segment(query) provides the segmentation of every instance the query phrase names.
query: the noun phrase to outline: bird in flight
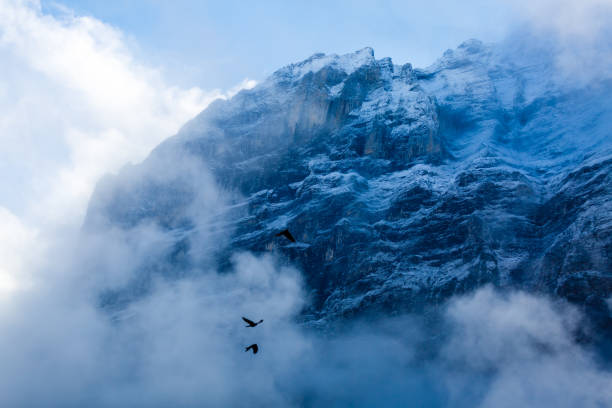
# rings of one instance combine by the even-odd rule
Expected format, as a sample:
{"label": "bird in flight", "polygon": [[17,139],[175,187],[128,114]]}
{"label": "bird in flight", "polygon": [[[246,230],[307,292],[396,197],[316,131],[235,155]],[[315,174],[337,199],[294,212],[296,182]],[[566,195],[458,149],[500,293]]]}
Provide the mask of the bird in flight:
{"label": "bird in flight", "polygon": [[286,229],[276,234],[275,236],[283,236],[293,243],[297,242],[296,241],[295,239],[289,231],[290,230]]}
{"label": "bird in flight", "polygon": [[248,325],[244,327],[255,327],[259,324],[263,322],[263,320],[262,318],[259,322],[255,322],[245,317],[242,317],[242,318]]}
{"label": "bird in flight", "polygon": [[245,352],[247,352],[252,349],[253,353],[253,354],[257,354],[258,350],[258,346],[257,344],[253,344],[245,348]]}

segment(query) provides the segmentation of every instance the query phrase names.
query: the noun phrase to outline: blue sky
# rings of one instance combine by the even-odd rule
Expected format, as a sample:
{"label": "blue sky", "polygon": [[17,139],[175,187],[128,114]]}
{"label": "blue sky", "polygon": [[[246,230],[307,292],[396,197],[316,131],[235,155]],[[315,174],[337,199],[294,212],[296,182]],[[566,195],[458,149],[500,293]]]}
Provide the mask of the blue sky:
{"label": "blue sky", "polygon": [[421,1],[328,1],[290,2],[273,0],[256,2],[179,0],[170,2],[158,0],[71,0],[55,1],[43,0],[43,10],[57,14],[59,4],[69,8],[79,15],[89,15],[118,28],[128,37],[133,50],[141,58],[163,69],[172,82],[182,86],[199,86],[205,88],[227,88],[235,85],[245,78],[260,80],[281,66],[304,59],[316,52],[335,53],[346,53],[368,46],[374,47],[377,58],[391,56],[397,64],[410,62],[416,66],[427,66],[449,48],[453,48],[466,39],[478,38],[484,41],[499,41],[519,20],[519,14],[510,1],[471,0],[455,2],[437,0]]}

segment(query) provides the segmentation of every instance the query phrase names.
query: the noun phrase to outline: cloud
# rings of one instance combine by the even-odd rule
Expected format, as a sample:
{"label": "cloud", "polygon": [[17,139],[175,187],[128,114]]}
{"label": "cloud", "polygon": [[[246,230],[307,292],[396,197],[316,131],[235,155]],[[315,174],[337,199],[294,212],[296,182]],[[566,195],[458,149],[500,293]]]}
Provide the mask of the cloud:
{"label": "cloud", "polygon": [[3,298],[8,297],[12,291],[22,288],[28,284],[26,276],[27,267],[26,262],[29,254],[32,249],[30,243],[36,240],[37,232],[22,224],[18,218],[4,208],[0,207],[0,223],[1,227],[0,232],[0,293]]}
{"label": "cloud", "polygon": [[612,1],[608,0],[585,0],[581,1],[565,0],[545,0],[537,2],[521,1],[512,2],[515,6],[524,16],[530,20],[541,29],[554,29],[560,36],[567,37],[595,38],[605,29],[611,16],[612,8]]}
{"label": "cloud", "polygon": [[[149,223],[127,229],[110,228],[51,249],[38,268],[45,271],[44,285],[36,285],[14,297],[9,309],[0,310],[0,359],[0,404],[4,406],[203,406],[318,406],[389,407],[410,405],[468,407],[609,406],[612,402],[612,374],[597,365],[596,358],[575,341],[575,332],[581,325],[582,314],[569,305],[524,292],[499,293],[490,286],[450,301],[433,320],[411,315],[348,322],[343,326],[329,325],[326,330],[307,329],[295,321],[307,300],[300,272],[269,255],[235,254],[229,271],[219,272],[206,263],[177,279],[167,278],[169,269],[178,267],[164,260],[176,237],[163,228]],[[99,307],[99,292],[129,286],[129,281],[150,264],[160,268],[147,295],[135,297],[121,309],[110,310]],[[192,248],[201,248],[211,236],[213,224],[204,222]],[[255,329],[244,327],[241,316],[265,320]],[[256,355],[244,353],[244,346],[258,342],[261,351]],[[211,192],[209,184],[201,193]]]}
{"label": "cloud", "polygon": [[593,407],[612,405],[612,373],[598,367],[594,356],[575,342],[576,334],[582,323],[580,313],[570,305],[522,292],[498,293],[491,287],[485,287],[472,295],[451,301],[446,314],[451,334],[447,343],[442,347],[440,368],[449,374],[445,379],[453,397],[460,401],[465,398],[464,393],[472,388],[474,379],[482,378],[479,407],[543,406],[572,407],[578,406]]}
{"label": "cloud", "polygon": [[0,154],[2,181],[4,188],[0,189],[0,202],[18,216],[41,223],[59,224],[79,221],[96,180],[105,172],[115,172],[126,163],[140,161],[159,143],[176,132],[180,126],[217,98],[225,98],[245,87],[253,87],[253,81],[246,80],[228,92],[217,90],[206,92],[198,88],[182,89],[169,85],[156,69],[143,65],[135,59],[120,31],[93,18],[76,16],[68,11],[56,16],[43,13],[38,1],[1,0],[0,5],[0,57],[3,63],[0,69],[0,109],[3,113],[0,125],[3,149]]}
{"label": "cloud", "polygon": [[44,14],[38,1],[0,0],[0,145],[0,217],[4,221],[0,244],[6,254],[0,262],[0,286],[6,290],[27,284],[22,260],[44,247],[53,246],[56,234],[76,233],[81,224],[88,200],[97,180],[107,172],[116,172],[127,163],[141,161],[161,141],[175,133],[182,124],[202,110],[214,99],[230,97],[241,89],[254,86],[254,81],[247,80],[226,92],[220,90],[204,91],[198,88],[182,89],[168,84],[157,69],[141,64],[133,55],[120,31],[94,18],[74,15],[70,10],[63,8],[58,15]]}
{"label": "cloud", "polygon": [[[200,406],[203,402],[209,406],[284,406],[283,397],[275,389],[275,378],[301,347],[307,347],[288,320],[301,306],[299,278],[295,270],[277,266],[270,257],[255,258],[247,254],[236,255],[234,272],[222,275],[209,271],[199,278],[160,285],[152,295],[132,304],[113,321],[86,296],[66,290],[70,287],[39,288],[28,297],[21,297],[18,310],[3,315],[0,323],[5,335],[0,340],[3,365],[0,374],[2,380],[0,401],[6,406]],[[254,330],[244,328],[240,315],[265,318],[265,324]],[[244,347],[254,342],[261,343],[260,353],[256,356],[244,353]]]}
{"label": "cloud", "polygon": [[[599,80],[608,80],[612,78],[612,22],[612,0],[587,0],[583,1],[565,0],[557,1],[549,0],[535,1],[511,1],[512,6],[528,25],[532,42],[534,36],[540,38],[555,56],[556,64],[563,76],[562,80],[566,83],[576,83],[580,86],[590,85]],[[513,41],[512,34],[508,40]]]}
{"label": "cloud", "polygon": [[[376,320],[357,320],[319,330],[304,328],[296,321],[307,299],[299,271],[268,255],[234,254],[230,270],[219,272],[193,252],[208,245],[216,222],[224,222],[222,212],[206,219],[212,208],[220,209],[224,204],[223,198],[206,206],[207,199],[215,196],[215,185],[206,177],[192,187],[202,189],[193,196],[191,217],[200,220],[199,231],[192,241],[187,256],[194,255],[200,262],[178,280],[168,276],[179,267],[166,258],[180,237],[148,221],[130,228],[103,227],[50,249],[35,268],[45,272],[44,280],[16,296],[8,309],[0,310],[0,360],[0,406],[223,406],[240,407],[263,406],[319,406],[386,407],[413,405],[438,407],[559,406],[607,406],[612,403],[611,384],[612,374],[597,365],[595,357],[575,341],[575,332],[581,325],[582,314],[569,305],[524,292],[497,293],[491,286],[451,300],[432,321],[420,316],[380,317]],[[149,292],[135,296],[120,309],[99,308],[100,292],[125,288],[152,264],[156,269]],[[176,184],[175,177],[198,170],[197,165],[184,160],[191,170],[177,169],[176,174],[153,173]],[[255,329],[244,327],[241,316],[265,320]],[[256,355],[244,353],[244,346],[258,342],[261,352]]]}

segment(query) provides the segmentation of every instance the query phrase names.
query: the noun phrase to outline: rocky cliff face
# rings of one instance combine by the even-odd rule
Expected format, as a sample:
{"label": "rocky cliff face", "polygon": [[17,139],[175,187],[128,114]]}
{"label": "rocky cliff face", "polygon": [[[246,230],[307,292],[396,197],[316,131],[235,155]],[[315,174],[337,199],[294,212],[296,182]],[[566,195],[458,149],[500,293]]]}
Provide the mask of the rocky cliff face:
{"label": "rocky cliff face", "polygon": [[[92,199],[85,226],[90,232],[109,224],[126,230],[151,221],[176,234],[173,250],[164,255],[176,269],[188,270],[198,261],[176,255],[201,249],[193,239],[197,229],[188,209],[193,204],[198,174],[160,178],[157,170],[180,165],[174,159],[186,153],[200,160],[224,189],[235,193],[232,204],[224,210],[226,222],[215,230],[229,240],[210,249],[223,268],[233,251],[274,252],[301,268],[313,300],[305,319],[330,318],[383,310],[388,313],[415,310],[487,283],[503,287],[519,287],[559,295],[585,307],[601,324],[611,326],[606,300],[612,293],[612,85],[608,80],[582,87],[568,85],[555,74],[554,59],[538,51],[530,55],[509,45],[488,46],[472,39],[424,70],[395,65],[387,58],[377,60],[368,48],[343,56],[317,54],[300,63],[284,67],[252,90],[242,91],[231,100],[215,102],[154,151],[143,164],[101,182]],[[291,245],[273,234],[287,226],[300,242]]]}

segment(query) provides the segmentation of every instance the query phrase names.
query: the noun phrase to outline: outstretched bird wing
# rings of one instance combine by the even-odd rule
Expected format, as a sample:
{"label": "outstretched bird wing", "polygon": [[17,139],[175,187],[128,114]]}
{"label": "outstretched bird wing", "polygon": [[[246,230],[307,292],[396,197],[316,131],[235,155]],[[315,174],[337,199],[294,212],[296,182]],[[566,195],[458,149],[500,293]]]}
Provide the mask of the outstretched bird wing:
{"label": "outstretched bird wing", "polygon": [[256,325],[255,322],[254,322],[249,319],[245,317],[242,317],[243,320],[248,324],[253,326]]}
{"label": "outstretched bird wing", "polygon": [[290,241],[294,243],[297,241],[295,239],[289,231],[290,230],[286,229],[275,235],[278,236],[283,236],[287,238]]}
{"label": "outstretched bird wing", "polygon": [[258,346],[257,344],[253,344],[245,348],[245,352],[249,352],[247,351],[252,350],[254,355],[255,354],[258,352]]}

